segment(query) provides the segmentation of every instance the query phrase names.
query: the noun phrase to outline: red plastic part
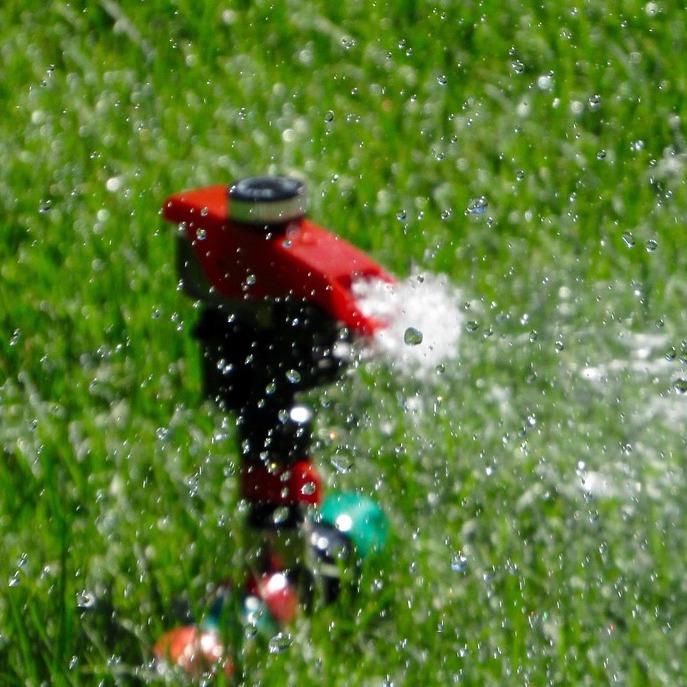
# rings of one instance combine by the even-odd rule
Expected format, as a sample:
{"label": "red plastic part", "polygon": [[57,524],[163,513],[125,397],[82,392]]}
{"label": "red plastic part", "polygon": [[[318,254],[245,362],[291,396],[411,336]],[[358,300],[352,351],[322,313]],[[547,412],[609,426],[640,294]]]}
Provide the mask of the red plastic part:
{"label": "red plastic part", "polygon": [[322,480],[314,464],[308,459],[302,459],[291,464],[278,467],[274,470],[269,470],[266,465],[258,461],[244,461],[241,467],[241,491],[243,498],[253,503],[263,503],[283,506],[299,504],[312,505],[320,505],[322,498]]}
{"label": "red plastic part", "polygon": [[154,654],[160,660],[167,661],[178,666],[193,677],[199,677],[204,673],[217,673],[221,671],[229,678],[234,674],[234,666],[228,657],[217,633],[200,630],[195,626],[183,626],[172,629],[162,636],[154,646]]}
{"label": "red plastic part", "polygon": [[305,219],[290,223],[285,232],[269,236],[261,230],[232,222],[228,217],[229,201],[226,185],[218,185],[181,193],[168,198],[163,207],[163,216],[171,222],[185,223],[187,236],[195,250],[208,280],[221,295],[229,299],[260,299],[290,296],[312,302],[324,309],[329,315],[359,335],[369,336],[385,324],[363,314],[358,307],[352,293],[352,283],[359,279],[378,279],[392,283],[393,278],[365,254],[341,238]]}
{"label": "red plastic part", "polygon": [[270,573],[264,574],[257,577],[252,576],[247,580],[246,589],[247,593],[257,596],[264,602],[273,618],[280,624],[290,623],[298,613],[298,596],[295,588],[289,581],[287,575],[280,571]]}

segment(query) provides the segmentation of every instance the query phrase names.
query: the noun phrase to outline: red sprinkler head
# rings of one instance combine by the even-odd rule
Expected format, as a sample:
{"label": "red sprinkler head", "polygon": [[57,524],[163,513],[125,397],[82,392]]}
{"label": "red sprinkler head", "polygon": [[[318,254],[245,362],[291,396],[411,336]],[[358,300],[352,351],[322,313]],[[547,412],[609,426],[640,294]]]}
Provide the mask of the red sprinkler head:
{"label": "red sprinkler head", "polygon": [[163,207],[164,218],[179,224],[184,246],[182,271],[186,288],[196,297],[213,300],[255,301],[291,298],[312,303],[355,335],[369,336],[385,324],[361,312],[353,293],[353,285],[357,280],[376,279],[391,282],[393,278],[365,254],[344,240],[305,218],[306,203],[304,183],[291,178],[267,176],[243,179],[230,186],[215,186],[179,193],[168,198]]}

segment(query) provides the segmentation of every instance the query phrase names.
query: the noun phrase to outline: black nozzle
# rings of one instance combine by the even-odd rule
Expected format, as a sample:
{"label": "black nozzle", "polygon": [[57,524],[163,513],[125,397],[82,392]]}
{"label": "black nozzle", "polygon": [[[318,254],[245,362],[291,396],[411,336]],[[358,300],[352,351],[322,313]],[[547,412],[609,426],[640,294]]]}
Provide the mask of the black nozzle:
{"label": "black nozzle", "polygon": [[353,544],[347,536],[331,525],[324,523],[313,523],[309,535],[309,542],[315,563],[317,573],[316,577],[320,580],[325,603],[332,603],[339,595],[343,584],[342,575],[347,569],[351,574],[351,568],[356,568],[356,561]]}
{"label": "black nozzle", "polygon": [[240,180],[229,186],[229,215],[232,220],[245,224],[268,227],[287,223],[302,218],[306,211],[306,188],[304,183],[294,178],[279,176],[259,176]]}

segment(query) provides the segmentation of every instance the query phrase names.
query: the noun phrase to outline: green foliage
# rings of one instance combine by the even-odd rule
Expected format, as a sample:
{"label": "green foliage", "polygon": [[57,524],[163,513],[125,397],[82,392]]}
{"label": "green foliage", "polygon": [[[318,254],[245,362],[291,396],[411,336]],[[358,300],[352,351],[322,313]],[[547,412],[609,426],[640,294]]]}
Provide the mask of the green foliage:
{"label": "green foliage", "polygon": [[[671,386],[685,376],[685,186],[686,14],[674,3],[474,2],[256,1],[212,3],[111,0],[45,3],[5,0],[0,11],[0,227],[0,685],[154,684],[150,646],[174,622],[174,600],[185,594],[192,611],[199,608],[207,584],[240,569],[242,547],[232,423],[200,399],[193,307],[176,289],[171,230],[159,220],[160,203],[171,192],[257,173],[298,171],[309,180],[313,217],[355,242],[403,277],[414,266],[448,273],[461,288],[475,326],[461,338],[460,357],[431,383],[403,379],[374,363],[312,401],[318,404],[319,455],[333,486],[376,493],[396,530],[389,560],[368,563],[358,598],[296,623],[288,651],[246,655],[247,684],[637,684],[684,684],[685,598],[681,573],[686,554],[684,403]],[[470,202],[483,196],[489,205],[484,216],[465,215]],[[341,471],[342,455],[355,465]]]}

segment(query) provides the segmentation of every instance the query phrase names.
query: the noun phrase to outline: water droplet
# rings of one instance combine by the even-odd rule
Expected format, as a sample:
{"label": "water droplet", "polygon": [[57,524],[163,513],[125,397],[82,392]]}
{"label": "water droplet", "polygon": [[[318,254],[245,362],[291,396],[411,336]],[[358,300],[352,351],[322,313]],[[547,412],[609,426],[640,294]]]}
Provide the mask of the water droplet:
{"label": "water droplet", "polygon": [[203,206],[200,211],[200,215],[203,217],[205,217],[208,215],[209,211],[207,206]]}
{"label": "water droplet", "polygon": [[538,77],[537,81],[537,85],[540,90],[544,91],[548,91],[552,90],[553,86],[553,77],[549,74],[545,74]]}
{"label": "water droplet", "polygon": [[627,247],[631,248],[635,246],[635,241],[633,236],[631,232],[627,231],[622,234],[622,239],[624,243],[625,243]]}
{"label": "water droplet", "polygon": [[292,636],[287,632],[282,631],[273,636],[269,641],[268,646],[269,653],[272,654],[281,653],[287,650],[292,645]]}
{"label": "water droplet", "polygon": [[402,222],[406,221],[407,217],[407,213],[405,209],[401,209],[403,210],[398,211],[396,215],[396,219],[401,222]]}
{"label": "water droplet", "polygon": [[285,522],[289,516],[289,511],[288,507],[283,506],[275,509],[272,514],[272,520],[275,525],[279,525]]}
{"label": "water droplet", "polygon": [[40,201],[39,206],[39,213],[41,214],[45,214],[50,211],[50,210],[52,206],[52,200],[49,199],[45,199]]}
{"label": "water droplet", "polygon": [[342,474],[345,474],[351,471],[353,465],[351,460],[343,456],[335,456],[330,459],[331,464],[336,470],[336,471]]}
{"label": "water droplet", "polygon": [[421,344],[423,340],[423,335],[421,331],[413,327],[407,327],[404,333],[404,344],[413,346]]}
{"label": "water droplet", "polygon": [[122,178],[117,176],[111,177],[106,181],[106,187],[107,191],[114,193],[120,190],[123,184]]}
{"label": "water droplet", "polygon": [[529,337],[529,341],[533,343],[537,340],[538,336],[538,334],[536,330],[532,330],[530,333]]}
{"label": "water droplet", "polygon": [[301,374],[297,370],[293,369],[288,369],[285,374],[286,378],[290,383],[295,384],[299,383],[301,380]]}
{"label": "water droplet", "polygon": [[680,395],[684,395],[687,394],[687,379],[683,378],[680,378],[675,381],[673,386],[675,391]]}
{"label": "water droplet", "polygon": [[444,86],[448,83],[448,79],[446,75],[444,74],[440,74],[438,75],[437,76],[437,83],[442,86]]}
{"label": "water droplet", "polygon": [[555,349],[558,353],[559,352],[563,351],[565,347],[564,342],[561,340],[556,340],[555,343]]}
{"label": "water droplet", "polygon": [[308,482],[302,486],[301,491],[302,494],[308,496],[313,495],[317,489],[317,485],[313,482]]}
{"label": "water droplet", "polygon": [[255,275],[256,274],[250,273],[245,277],[245,282],[246,286],[252,286],[256,284],[257,279]]}
{"label": "water droplet", "polygon": [[197,240],[201,241],[205,240],[207,236],[207,231],[203,228],[198,228],[196,232],[196,236]]}
{"label": "water droplet", "polygon": [[466,215],[476,216],[480,216],[485,214],[488,206],[488,202],[484,196],[480,196],[480,197],[473,199],[469,204],[466,210]]}
{"label": "water droplet", "polygon": [[656,251],[658,247],[658,243],[657,241],[653,239],[649,239],[646,243],[646,251],[650,253],[652,253]]}
{"label": "water droplet", "polygon": [[524,73],[525,70],[525,66],[523,62],[519,60],[513,60],[511,63],[511,68],[516,74],[520,74]]}
{"label": "water droplet", "polygon": [[334,113],[332,110],[328,110],[325,114],[324,119],[325,123],[331,123],[334,119]]}
{"label": "water droplet", "polygon": [[163,441],[167,439],[169,435],[169,431],[168,428],[164,427],[158,427],[155,433],[158,440]]}
{"label": "water droplet", "polygon": [[598,94],[594,94],[588,97],[588,102],[590,109],[594,110],[598,110],[601,105],[601,96]]}
{"label": "water droplet", "polygon": [[644,142],[641,138],[637,140],[632,142],[630,147],[633,152],[638,152],[644,149]]}
{"label": "water droplet", "polygon": [[77,593],[76,598],[76,602],[77,608],[84,610],[92,609],[95,605],[96,601],[96,597],[94,593],[90,590],[84,589]]}
{"label": "water droplet", "polygon": [[521,169],[516,171],[516,180],[518,181],[522,181],[525,177],[525,171]]}
{"label": "water droplet", "polygon": [[468,333],[472,333],[476,332],[479,328],[479,324],[477,321],[473,320],[469,320],[466,324],[465,328]]}
{"label": "water droplet", "polygon": [[596,156],[597,160],[603,160],[606,158],[607,154],[605,149],[602,149],[597,152]]}
{"label": "water droplet", "polygon": [[451,560],[451,571],[459,573],[465,573],[467,569],[468,559],[463,555],[459,553],[454,555]]}
{"label": "water droplet", "polygon": [[233,370],[234,365],[223,358],[220,358],[216,365],[216,369],[223,375],[229,375]]}

